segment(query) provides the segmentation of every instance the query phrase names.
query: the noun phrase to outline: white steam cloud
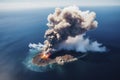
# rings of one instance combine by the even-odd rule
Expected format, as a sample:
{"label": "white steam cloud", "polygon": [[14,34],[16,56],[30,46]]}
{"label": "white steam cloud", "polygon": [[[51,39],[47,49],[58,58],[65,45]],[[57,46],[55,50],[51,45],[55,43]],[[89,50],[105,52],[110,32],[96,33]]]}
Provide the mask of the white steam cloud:
{"label": "white steam cloud", "polygon": [[68,50],[74,50],[78,52],[83,52],[83,53],[88,51],[97,52],[105,52],[106,51],[106,47],[102,46],[104,47],[100,47],[103,45],[97,42],[98,41],[93,41],[93,42],[89,40],[91,39],[87,38],[85,40],[84,35],[80,35],[75,37],[70,37],[65,41],[59,45],[58,49],[61,50],[63,49]]}

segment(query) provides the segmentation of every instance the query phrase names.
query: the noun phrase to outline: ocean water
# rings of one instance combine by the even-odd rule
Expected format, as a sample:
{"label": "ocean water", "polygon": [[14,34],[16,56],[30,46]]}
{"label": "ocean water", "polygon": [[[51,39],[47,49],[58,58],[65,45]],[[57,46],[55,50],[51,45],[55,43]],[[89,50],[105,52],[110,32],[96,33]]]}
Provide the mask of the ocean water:
{"label": "ocean water", "polygon": [[47,9],[42,9],[14,11],[0,11],[0,80],[119,80],[120,78],[120,35],[120,17],[120,7],[80,7],[81,10],[88,10],[95,11],[97,15],[96,19],[99,23],[97,29],[90,31],[86,33],[88,37],[94,41],[95,40],[96,40],[106,46],[108,50],[108,52],[99,54],[95,53],[92,53],[81,59],[75,62],[64,65],[59,67],[57,65],[56,68],[57,69],[46,72],[38,72],[32,71],[25,67],[26,66],[22,63],[29,54],[29,46],[28,48],[29,43],[39,43],[39,42],[43,43],[44,39],[44,32],[46,31],[47,27],[46,25],[47,21],[47,17],[50,13],[54,12],[54,8]]}

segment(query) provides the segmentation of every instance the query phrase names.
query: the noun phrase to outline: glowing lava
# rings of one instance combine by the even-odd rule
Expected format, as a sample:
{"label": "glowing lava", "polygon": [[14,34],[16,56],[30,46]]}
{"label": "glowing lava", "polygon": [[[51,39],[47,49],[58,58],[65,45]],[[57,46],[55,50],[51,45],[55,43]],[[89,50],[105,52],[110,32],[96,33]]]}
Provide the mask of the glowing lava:
{"label": "glowing lava", "polygon": [[45,54],[47,53],[41,53],[40,56],[41,59],[48,59],[50,55],[50,53]]}

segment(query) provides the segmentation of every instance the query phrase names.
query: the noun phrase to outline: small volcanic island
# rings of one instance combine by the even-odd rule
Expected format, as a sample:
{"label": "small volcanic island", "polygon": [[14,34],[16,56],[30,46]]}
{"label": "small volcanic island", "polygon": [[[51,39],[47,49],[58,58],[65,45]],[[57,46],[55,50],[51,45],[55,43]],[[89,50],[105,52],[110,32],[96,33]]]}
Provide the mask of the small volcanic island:
{"label": "small volcanic island", "polygon": [[[46,66],[50,64],[55,64],[62,65],[66,63],[67,63],[78,60],[79,59],[75,56],[77,55],[74,55],[70,52],[67,53],[69,54],[64,54],[67,52],[63,51],[60,51],[56,53],[57,54],[56,56],[54,52],[54,54],[52,56],[49,52],[48,54],[42,53],[39,54],[32,58],[34,59],[32,61],[35,65],[40,66]],[[59,54],[61,52],[65,52],[61,55],[58,55]]]}

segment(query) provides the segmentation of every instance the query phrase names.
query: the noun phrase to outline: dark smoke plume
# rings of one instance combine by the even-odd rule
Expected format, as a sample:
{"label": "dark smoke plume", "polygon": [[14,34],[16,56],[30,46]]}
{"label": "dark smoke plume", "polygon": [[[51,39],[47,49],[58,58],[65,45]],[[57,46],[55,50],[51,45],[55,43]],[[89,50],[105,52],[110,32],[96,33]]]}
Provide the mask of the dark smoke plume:
{"label": "dark smoke plume", "polygon": [[69,38],[67,37],[74,37],[78,35],[80,35],[91,29],[93,29],[97,27],[97,21],[95,20],[96,14],[94,12],[84,11],[79,10],[79,8],[75,6],[69,6],[71,7],[67,7],[63,9],[57,8],[56,8],[54,13],[49,15],[48,18],[48,24],[47,24],[49,28],[46,32],[45,35],[46,41],[44,43],[45,45],[44,50],[45,52],[49,52],[53,50],[54,48],[59,46],[59,44],[60,44],[66,40]]}
{"label": "dark smoke plume", "polygon": [[106,48],[105,47],[101,47],[101,44],[100,44],[95,41],[96,42],[91,42],[89,39],[85,39],[83,35],[84,34],[89,30],[94,29],[96,28],[98,23],[95,19],[96,18],[96,14],[95,12],[83,11],[79,10],[79,8],[75,6],[69,6],[71,7],[66,7],[62,9],[58,8],[56,8],[54,13],[48,15],[48,22],[47,24],[49,28],[45,33],[45,36],[43,36],[47,39],[44,41],[43,52],[45,53],[54,52],[56,50],[66,49],[69,50],[74,50],[82,52],[91,51],[98,51],[102,52],[106,50]]}

